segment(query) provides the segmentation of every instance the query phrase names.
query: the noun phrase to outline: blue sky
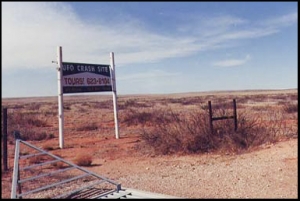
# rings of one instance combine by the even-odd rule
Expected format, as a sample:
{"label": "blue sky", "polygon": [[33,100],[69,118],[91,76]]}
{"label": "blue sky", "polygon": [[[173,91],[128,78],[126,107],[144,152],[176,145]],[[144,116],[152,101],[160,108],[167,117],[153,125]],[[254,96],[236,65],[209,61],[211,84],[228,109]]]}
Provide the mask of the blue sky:
{"label": "blue sky", "polygon": [[[18,97],[57,96],[58,90],[56,64],[51,62],[56,60],[57,46],[61,46],[63,53],[63,61],[79,63],[110,64],[110,52],[114,52],[118,94],[165,94],[174,93],[231,90],[267,89],[283,89],[298,88],[298,2],[116,2],[1,2],[2,6],[1,14],[2,26],[2,84],[2,97]],[[96,94],[107,94],[112,92],[100,92]]]}

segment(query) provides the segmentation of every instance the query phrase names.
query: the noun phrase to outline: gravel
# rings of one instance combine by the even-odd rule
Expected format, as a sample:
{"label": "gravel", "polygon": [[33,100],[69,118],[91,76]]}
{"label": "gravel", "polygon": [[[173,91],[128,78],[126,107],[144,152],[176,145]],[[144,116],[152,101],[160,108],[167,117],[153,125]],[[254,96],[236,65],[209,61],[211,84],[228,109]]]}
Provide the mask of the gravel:
{"label": "gravel", "polygon": [[[298,139],[293,139],[286,141],[262,146],[258,150],[243,154],[235,155],[226,155],[208,154],[180,156],[138,157],[122,157],[114,159],[99,159],[93,162],[96,165],[86,168],[95,173],[115,181],[121,184],[123,188],[128,188],[163,194],[173,196],[180,198],[298,198]],[[37,197],[47,197],[47,194],[41,194]],[[72,190],[72,185],[67,187]]]}
{"label": "gravel", "polygon": [[122,185],[127,187],[185,198],[298,198],[297,139],[292,141],[282,142],[275,145],[268,145],[261,150],[235,156],[206,155],[196,156],[160,157],[152,158],[148,161],[136,161],[133,165],[136,167],[130,169],[135,169],[138,167],[145,170],[121,176],[116,178]]}

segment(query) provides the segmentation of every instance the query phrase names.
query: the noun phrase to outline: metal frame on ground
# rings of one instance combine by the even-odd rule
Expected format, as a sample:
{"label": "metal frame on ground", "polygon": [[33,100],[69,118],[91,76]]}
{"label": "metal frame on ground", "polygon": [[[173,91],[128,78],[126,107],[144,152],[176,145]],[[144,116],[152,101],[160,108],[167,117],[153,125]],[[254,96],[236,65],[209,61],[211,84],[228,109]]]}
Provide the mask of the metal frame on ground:
{"label": "metal frame on ground", "polygon": [[[15,148],[15,153],[13,174],[11,196],[12,199],[25,198],[59,198],[76,199],[80,198],[87,199],[126,198],[176,198],[176,197],[128,188],[121,188],[121,184],[105,177],[99,175],[48,152],[20,139],[16,139]],[[28,148],[35,152],[30,154],[29,153]],[[21,152],[21,145],[26,147]],[[34,159],[31,162],[30,159]]]}

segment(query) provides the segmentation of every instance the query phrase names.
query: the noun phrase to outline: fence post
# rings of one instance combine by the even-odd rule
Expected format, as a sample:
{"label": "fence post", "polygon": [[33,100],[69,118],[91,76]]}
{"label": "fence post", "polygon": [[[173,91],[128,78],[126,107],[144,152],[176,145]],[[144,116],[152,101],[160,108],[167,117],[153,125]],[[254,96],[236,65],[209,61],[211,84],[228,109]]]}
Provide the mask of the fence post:
{"label": "fence post", "polygon": [[7,151],[7,108],[3,108],[3,159],[4,171],[7,171],[8,170],[8,166],[7,159],[8,161],[7,154],[8,156]]}
{"label": "fence post", "polygon": [[212,116],[212,112],[211,101],[208,101],[209,113],[209,119],[210,125],[211,133],[213,133],[213,127],[212,120],[213,122]]}
{"label": "fence post", "polygon": [[237,116],[236,105],[236,101],[237,100],[233,99],[233,106],[234,108],[233,113],[234,121],[235,131],[237,131]]}

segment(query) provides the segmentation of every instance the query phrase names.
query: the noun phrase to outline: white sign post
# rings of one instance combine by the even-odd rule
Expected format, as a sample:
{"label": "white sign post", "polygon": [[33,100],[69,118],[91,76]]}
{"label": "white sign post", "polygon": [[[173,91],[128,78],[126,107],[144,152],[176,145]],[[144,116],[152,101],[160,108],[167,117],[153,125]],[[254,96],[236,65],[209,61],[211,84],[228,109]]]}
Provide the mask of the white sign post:
{"label": "white sign post", "polygon": [[112,89],[113,97],[114,113],[115,125],[115,129],[116,139],[119,139],[119,132],[118,119],[118,115],[117,98],[116,86],[115,71],[114,54],[112,51],[110,54],[110,62],[112,74],[112,84],[113,88]]}
{"label": "white sign post", "polygon": [[91,92],[112,91],[113,95],[114,114],[116,139],[119,139],[118,111],[117,104],[116,80],[115,77],[115,69],[114,54],[112,51],[110,54],[110,65],[102,64],[87,64],[83,63],[63,62],[62,59],[62,47],[57,47],[58,81],[58,101],[59,133],[59,147],[64,149],[63,123],[64,125],[63,104],[63,93],[78,93]]}
{"label": "white sign post", "polygon": [[61,81],[62,77],[62,66],[63,68],[62,61],[62,47],[58,46],[60,47],[57,47],[57,59],[58,69],[57,67],[58,73],[58,108],[59,126],[59,146],[60,148],[64,148],[64,143],[63,128],[64,122],[63,105],[63,93]]}

